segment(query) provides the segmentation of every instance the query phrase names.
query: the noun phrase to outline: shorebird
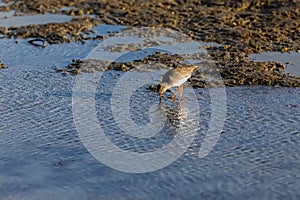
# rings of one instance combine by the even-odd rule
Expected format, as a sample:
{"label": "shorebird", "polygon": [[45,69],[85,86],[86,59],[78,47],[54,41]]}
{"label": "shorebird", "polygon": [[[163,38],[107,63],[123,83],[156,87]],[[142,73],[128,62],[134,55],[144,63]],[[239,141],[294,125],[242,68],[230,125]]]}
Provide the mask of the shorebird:
{"label": "shorebird", "polygon": [[190,66],[188,67],[179,67],[172,69],[168,71],[163,75],[162,81],[159,85],[158,83],[157,90],[159,91],[160,101],[161,103],[163,93],[168,89],[172,87],[178,87],[177,91],[171,96],[171,99],[174,100],[178,92],[180,92],[180,98],[182,98],[182,94],[183,84],[184,83],[190,78],[192,74],[198,67],[196,66]]}

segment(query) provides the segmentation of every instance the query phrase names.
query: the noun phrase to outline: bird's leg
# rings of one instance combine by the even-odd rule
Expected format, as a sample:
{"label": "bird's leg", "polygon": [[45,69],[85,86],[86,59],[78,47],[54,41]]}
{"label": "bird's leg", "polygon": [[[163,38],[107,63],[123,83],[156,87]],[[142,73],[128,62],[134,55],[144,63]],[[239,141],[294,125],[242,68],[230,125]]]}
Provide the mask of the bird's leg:
{"label": "bird's leg", "polygon": [[171,96],[171,99],[174,100],[175,98],[175,97],[179,91],[180,87],[179,85],[178,88],[175,93]]}
{"label": "bird's leg", "polygon": [[182,99],[183,86],[184,85],[178,86],[180,87],[179,91],[180,89],[180,99]]}
{"label": "bird's leg", "polygon": [[160,93],[159,96],[159,102],[161,105],[162,99],[162,93]]}

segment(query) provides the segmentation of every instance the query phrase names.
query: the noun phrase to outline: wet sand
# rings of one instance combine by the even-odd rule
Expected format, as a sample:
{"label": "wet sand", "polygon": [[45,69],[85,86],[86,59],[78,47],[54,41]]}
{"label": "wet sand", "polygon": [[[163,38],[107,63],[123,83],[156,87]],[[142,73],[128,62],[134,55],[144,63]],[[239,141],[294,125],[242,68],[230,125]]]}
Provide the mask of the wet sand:
{"label": "wet sand", "polygon": [[[218,68],[226,85],[230,86],[247,85],[266,85],[296,87],[300,87],[300,77],[283,74],[284,64],[273,62],[261,62],[249,61],[248,56],[252,54],[267,51],[277,51],[284,52],[300,50],[300,36],[299,32],[300,22],[300,2],[283,0],[262,1],[258,0],[235,2],[237,1],[189,1],[185,2],[168,0],[162,1],[117,1],[113,0],[107,1],[64,1],[46,2],[22,1],[13,1],[6,1],[8,5],[0,7],[0,11],[7,11],[14,10],[19,15],[52,13],[69,15],[77,17],[69,22],[32,25],[17,27],[0,27],[0,32],[8,37],[37,38],[43,38],[51,44],[78,41],[85,42],[90,39],[89,34],[91,28],[101,24],[116,24],[137,27],[143,26],[161,28],[170,28],[185,34],[197,41],[216,42],[222,46],[208,48],[209,53],[217,62]],[[200,77],[196,75],[190,85],[196,87],[206,87],[199,83]],[[120,69],[114,66],[110,69]]]}

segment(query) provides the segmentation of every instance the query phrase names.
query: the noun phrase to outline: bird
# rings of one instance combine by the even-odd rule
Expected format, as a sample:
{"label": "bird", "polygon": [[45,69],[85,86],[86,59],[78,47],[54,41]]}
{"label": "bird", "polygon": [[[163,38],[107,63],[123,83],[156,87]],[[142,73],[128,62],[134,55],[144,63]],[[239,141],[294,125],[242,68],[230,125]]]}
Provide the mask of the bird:
{"label": "bird", "polygon": [[171,96],[171,99],[174,100],[178,92],[180,92],[180,98],[182,98],[183,83],[184,83],[190,78],[192,74],[198,67],[199,66],[188,66],[186,67],[177,67],[170,70],[166,72],[163,76],[162,80],[160,84],[158,84],[157,89],[159,93],[160,101],[161,103],[162,97],[164,92],[170,88],[174,87],[178,87],[177,91]]}

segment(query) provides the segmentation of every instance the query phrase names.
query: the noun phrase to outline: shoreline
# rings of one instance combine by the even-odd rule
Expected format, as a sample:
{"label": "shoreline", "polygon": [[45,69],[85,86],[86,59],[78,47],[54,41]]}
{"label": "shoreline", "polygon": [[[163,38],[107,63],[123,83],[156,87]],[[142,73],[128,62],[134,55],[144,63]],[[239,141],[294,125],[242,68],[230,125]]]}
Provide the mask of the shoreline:
{"label": "shoreline", "polygon": [[[153,2],[147,1],[138,1],[134,3],[128,0],[118,1],[114,0],[106,1],[72,1],[66,0],[38,3],[26,0],[21,3],[11,0],[5,5],[0,7],[0,12],[14,10],[18,15],[25,14],[43,14],[47,13],[68,15],[77,17],[68,22],[40,24],[6,28],[0,26],[0,33],[11,38],[43,38],[50,44],[55,44],[78,41],[83,43],[89,39],[85,36],[93,27],[104,24],[121,25],[132,27],[145,27],[168,28],[183,33],[197,41],[214,42],[222,45],[215,47],[211,47],[207,49],[210,55],[214,60],[227,86],[250,85],[262,85],[300,87],[300,78],[284,74],[285,65],[275,62],[256,62],[248,59],[248,55],[264,52],[281,51],[279,52],[300,51],[300,1],[291,2],[284,0],[261,1],[255,0],[244,2],[236,2],[232,0],[224,2],[219,0],[209,1],[189,1],[183,4],[181,1],[163,0]],[[190,82],[193,87],[199,79],[194,76],[194,81]]]}

